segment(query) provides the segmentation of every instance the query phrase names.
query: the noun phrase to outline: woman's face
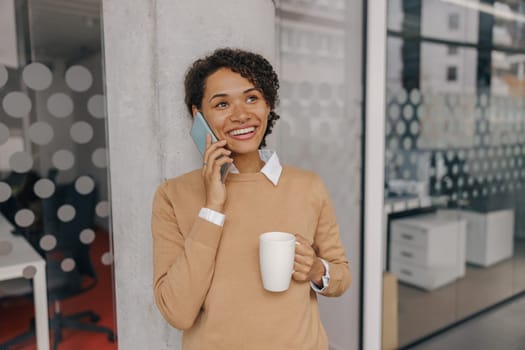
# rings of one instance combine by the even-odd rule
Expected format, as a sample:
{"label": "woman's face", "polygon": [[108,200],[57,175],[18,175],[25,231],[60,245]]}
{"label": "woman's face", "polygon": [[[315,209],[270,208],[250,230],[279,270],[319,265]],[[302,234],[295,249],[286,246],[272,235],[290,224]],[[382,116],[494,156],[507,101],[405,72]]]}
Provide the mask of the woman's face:
{"label": "woman's face", "polygon": [[[270,109],[261,91],[257,88],[247,79],[227,68],[221,68],[207,78],[202,102],[201,111],[218,139],[227,141],[227,148],[237,154],[244,154],[256,151],[262,141],[266,130]],[[199,110],[193,105],[193,115]]]}

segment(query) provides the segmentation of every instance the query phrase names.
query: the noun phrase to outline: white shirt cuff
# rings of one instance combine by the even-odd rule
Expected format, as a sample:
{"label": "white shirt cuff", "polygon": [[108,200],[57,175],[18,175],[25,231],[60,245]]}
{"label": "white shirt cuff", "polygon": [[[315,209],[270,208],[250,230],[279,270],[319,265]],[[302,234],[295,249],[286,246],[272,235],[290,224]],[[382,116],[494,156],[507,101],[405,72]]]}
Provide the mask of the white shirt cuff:
{"label": "white shirt cuff", "polygon": [[212,223],[222,227],[224,223],[225,217],[225,215],[223,214],[208,208],[201,208],[199,213],[198,215],[199,217]]}
{"label": "white shirt cuff", "polygon": [[320,259],[323,264],[325,268],[325,274],[322,278],[322,284],[323,282],[322,288],[320,288],[311,281],[310,282],[311,287],[314,291],[318,293],[322,292],[328,288],[330,278],[329,269],[329,265],[324,259],[320,258]]}

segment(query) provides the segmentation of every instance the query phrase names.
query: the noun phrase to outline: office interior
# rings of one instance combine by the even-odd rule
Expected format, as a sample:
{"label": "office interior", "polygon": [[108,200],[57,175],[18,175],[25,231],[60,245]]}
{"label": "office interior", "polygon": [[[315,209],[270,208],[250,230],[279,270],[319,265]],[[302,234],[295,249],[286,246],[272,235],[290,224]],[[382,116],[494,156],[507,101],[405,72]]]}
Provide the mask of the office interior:
{"label": "office interior", "polygon": [[[89,348],[116,349],[116,326],[113,310],[112,252],[110,242],[108,179],[101,46],[100,2],[36,1],[2,1],[0,5],[0,97],[2,104],[0,111],[0,248],[0,349],[72,349]],[[37,289],[35,268],[45,264],[44,291]]]}
{"label": "office interior", "polygon": [[[525,202],[524,169],[525,141],[523,105],[525,96],[524,73],[525,64],[523,26],[525,3],[518,1],[388,1],[385,158],[385,218],[383,267],[385,271],[397,277],[397,309],[398,346],[410,347],[453,325],[523,294],[525,287],[524,269],[525,265]],[[384,285],[384,293],[392,293],[393,283]]]}
{"label": "office interior", "polygon": [[[425,341],[487,310],[524,294],[525,285],[525,225],[525,124],[523,114],[525,90],[525,0],[390,0],[386,2],[386,74],[383,85],[386,96],[384,111],[384,202],[381,215],[383,234],[376,250],[382,254],[382,349],[408,348],[416,344],[424,347]],[[47,264],[48,346],[63,349],[116,349],[119,344],[117,330],[129,331],[125,322],[117,323],[118,308],[115,273],[111,200],[108,118],[104,45],[104,12],[102,0],[0,0],[0,166],[0,224],[0,272],[14,257],[13,237],[20,238]],[[364,259],[360,244],[362,239],[364,128],[362,71],[366,65],[366,8],[375,5],[370,1],[283,0],[270,3],[275,5],[275,63],[281,78],[280,120],[271,141],[283,162],[318,172],[327,185],[337,211],[343,240],[352,265],[353,283],[350,292],[337,301],[320,299],[321,314],[331,341],[331,350],[368,349],[363,337],[362,280],[361,265]],[[17,279],[0,274],[0,324],[10,327],[0,327],[0,347],[13,339],[13,348],[43,349],[34,333],[33,272],[29,268]],[[80,317],[85,329],[57,331],[57,318],[86,310],[94,312]],[[11,318],[26,313],[20,322],[12,325]],[[50,280],[55,275],[67,293]],[[92,334],[88,326],[101,327]]]}

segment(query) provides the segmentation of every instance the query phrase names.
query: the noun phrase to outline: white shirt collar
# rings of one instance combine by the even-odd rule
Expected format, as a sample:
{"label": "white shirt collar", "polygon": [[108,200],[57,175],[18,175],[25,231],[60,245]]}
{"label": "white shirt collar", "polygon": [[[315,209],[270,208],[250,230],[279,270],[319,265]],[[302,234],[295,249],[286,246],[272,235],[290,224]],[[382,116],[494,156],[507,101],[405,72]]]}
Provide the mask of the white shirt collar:
{"label": "white shirt collar", "polygon": [[[260,158],[265,164],[261,170],[262,173],[277,187],[282,171],[282,167],[276,152],[274,150],[266,149],[260,149],[259,154]],[[239,172],[233,163],[232,163],[230,171],[232,173],[238,174]]]}

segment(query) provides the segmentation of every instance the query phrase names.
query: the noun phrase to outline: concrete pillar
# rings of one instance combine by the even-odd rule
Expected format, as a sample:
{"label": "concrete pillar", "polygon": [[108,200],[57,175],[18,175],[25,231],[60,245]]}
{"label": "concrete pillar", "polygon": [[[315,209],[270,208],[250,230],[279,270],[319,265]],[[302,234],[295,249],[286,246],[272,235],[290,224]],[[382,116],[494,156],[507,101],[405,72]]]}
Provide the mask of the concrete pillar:
{"label": "concrete pillar", "polygon": [[156,187],[165,178],[174,177],[200,166],[200,157],[189,136],[191,122],[183,103],[183,76],[189,64],[196,58],[218,47],[229,46],[254,50],[273,60],[275,47],[275,4],[269,0],[229,0],[217,1],[195,0],[108,0],[103,2],[104,53],[108,124],[108,136],[113,238],[113,250],[115,267],[116,303],[119,340],[119,349],[180,349],[180,334],[165,322],[155,307],[152,292],[152,250],[150,226],[152,196]]}

